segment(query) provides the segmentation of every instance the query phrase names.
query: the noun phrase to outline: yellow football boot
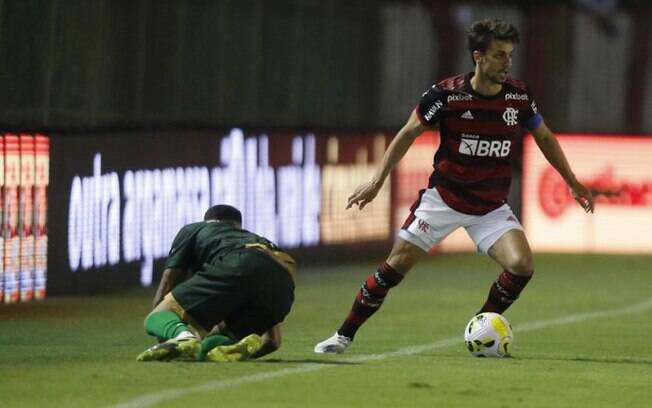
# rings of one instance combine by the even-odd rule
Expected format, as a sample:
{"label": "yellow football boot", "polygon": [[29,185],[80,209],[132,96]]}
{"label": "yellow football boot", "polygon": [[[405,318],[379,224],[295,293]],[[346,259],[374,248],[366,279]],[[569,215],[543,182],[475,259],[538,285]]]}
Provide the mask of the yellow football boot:
{"label": "yellow football boot", "polygon": [[263,345],[263,340],[258,334],[252,334],[245,337],[236,344],[229,345],[217,346],[207,353],[207,361],[220,362],[226,362],[241,361],[250,359],[252,355],[261,349]]}

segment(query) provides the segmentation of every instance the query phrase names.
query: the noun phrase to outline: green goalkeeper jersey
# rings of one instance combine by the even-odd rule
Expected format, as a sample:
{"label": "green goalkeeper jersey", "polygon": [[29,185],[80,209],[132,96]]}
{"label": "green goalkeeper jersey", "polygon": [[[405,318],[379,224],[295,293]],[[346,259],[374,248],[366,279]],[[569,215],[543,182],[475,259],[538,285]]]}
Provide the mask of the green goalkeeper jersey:
{"label": "green goalkeeper jersey", "polygon": [[290,310],[294,297],[294,285],[293,278],[296,264],[290,256],[276,247],[272,242],[258,235],[236,227],[231,221],[204,221],[184,226],[176,235],[165,268],[179,269],[190,273],[185,280],[172,289],[171,294],[180,306],[204,331],[209,332],[217,323],[224,322],[235,337],[241,338],[251,333],[261,334],[283,320]]}
{"label": "green goalkeeper jersey", "polygon": [[210,264],[223,261],[223,257],[234,250],[251,247],[267,253],[276,258],[274,254],[283,254],[272,242],[263,237],[243,229],[237,228],[232,222],[209,220],[186,225],[178,232],[173,242],[165,267],[170,268],[186,270],[193,272],[199,269],[205,264]]}

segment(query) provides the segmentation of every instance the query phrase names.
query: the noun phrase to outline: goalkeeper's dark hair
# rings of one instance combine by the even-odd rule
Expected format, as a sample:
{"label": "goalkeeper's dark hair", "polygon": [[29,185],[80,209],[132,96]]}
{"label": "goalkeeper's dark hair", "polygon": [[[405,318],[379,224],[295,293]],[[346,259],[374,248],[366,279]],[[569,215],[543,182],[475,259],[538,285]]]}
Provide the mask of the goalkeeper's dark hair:
{"label": "goalkeeper's dark hair", "polygon": [[229,221],[236,222],[242,224],[242,216],[240,211],[233,206],[220,204],[210,207],[206,212],[204,216],[204,221],[212,220]]}
{"label": "goalkeeper's dark hair", "polygon": [[519,31],[512,25],[500,19],[485,19],[474,22],[467,31],[467,46],[474,64],[473,53],[476,50],[485,53],[490,45],[492,40],[498,40],[510,42],[514,44],[518,44],[520,40],[519,35]]}

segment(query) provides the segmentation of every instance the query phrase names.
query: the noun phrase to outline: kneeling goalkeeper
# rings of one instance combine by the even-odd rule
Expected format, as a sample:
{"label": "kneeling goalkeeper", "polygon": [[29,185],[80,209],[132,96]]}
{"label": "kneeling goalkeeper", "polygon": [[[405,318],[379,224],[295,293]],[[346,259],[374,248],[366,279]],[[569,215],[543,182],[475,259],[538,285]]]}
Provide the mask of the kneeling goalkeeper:
{"label": "kneeling goalkeeper", "polygon": [[240,211],[228,205],[216,205],[206,211],[204,221],[186,225],[177,233],[168,257],[163,275],[153,301],[154,309],[147,317],[144,324],[147,334],[157,337],[160,342],[137,356],[138,361],[168,360],[177,358],[216,361],[236,361],[257,358],[277,350],[281,343],[281,323],[289,312],[294,299],[294,275],[296,264],[290,256],[276,247],[271,241],[241,228],[242,217]]}

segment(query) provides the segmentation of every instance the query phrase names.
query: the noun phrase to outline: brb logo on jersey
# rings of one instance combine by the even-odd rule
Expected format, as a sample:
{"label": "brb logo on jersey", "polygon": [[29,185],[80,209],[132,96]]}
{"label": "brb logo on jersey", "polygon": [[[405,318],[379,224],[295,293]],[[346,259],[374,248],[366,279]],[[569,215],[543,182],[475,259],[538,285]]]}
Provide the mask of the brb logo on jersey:
{"label": "brb logo on jersey", "polygon": [[510,154],[511,142],[510,140],[479,140],[479,135],[474,135],[462,134],[459,147],[459,153],[470,156],[485,157],[506,157]]}
{"label": "brb logo on jersey", "polygon": [[517,125],[518,110],[508,106],[502,116],[503,119],[508,126],[513,126]]}

